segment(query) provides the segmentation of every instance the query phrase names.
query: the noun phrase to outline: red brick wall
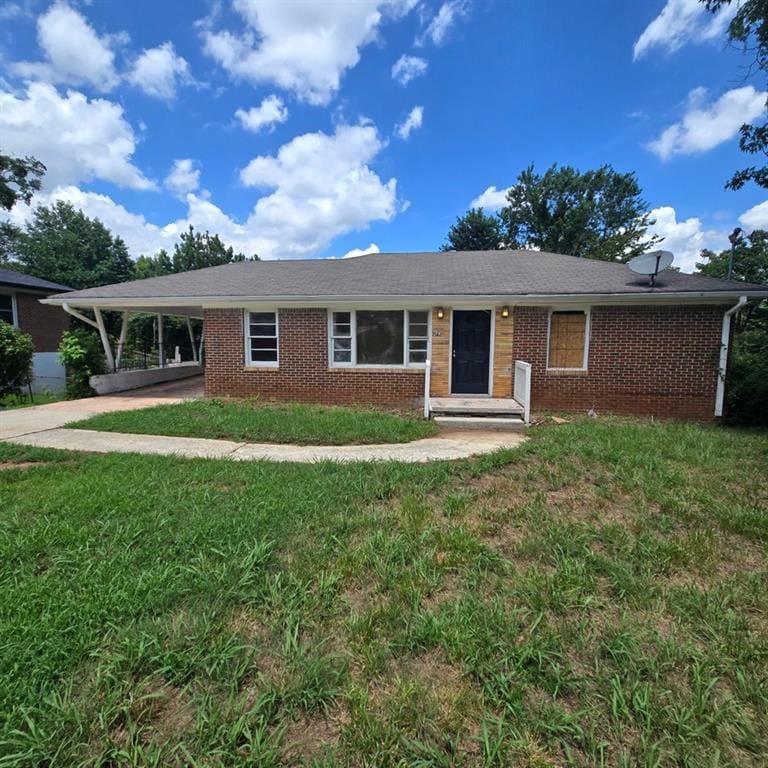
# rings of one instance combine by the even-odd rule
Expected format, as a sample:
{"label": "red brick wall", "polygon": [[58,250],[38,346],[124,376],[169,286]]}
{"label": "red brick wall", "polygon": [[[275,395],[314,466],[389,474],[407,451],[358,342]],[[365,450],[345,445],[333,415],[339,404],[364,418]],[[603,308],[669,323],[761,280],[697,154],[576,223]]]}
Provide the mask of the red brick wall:
{"label": "red brick wall", "polygon": [[253,368],[245,366],[243,312],[239,310],[213,309],[204,311],[205,345],[205,391],[208,396],[241,396],[258,395],[268,398],[335,404],[368,404],[415,405],[424,392],[424,372],[418,369],[330,369],[328,365],[327,312],[322,309],[284,309],[279,311],[279,368]]}
{"label": "red brick wall", "polygon": [[532,363],[532,408],[542,410],[583,410],[594,406],[598,412],[614,412],[709,420],[714,418],[717,367],[723,314],[727,306],[688,305],[684,306],[640,306],[634,307],[600,306],[592,308],[588,371],[583,373],[546,372],[548,309],[535,307],[516,307],[514,321],[514,357]]}
{"label": "red brick wall", "polygon": [[32,336],[36,352],[56,352],[62,335],[69,327],[69,317],[61,307],[41,304],[38,299],[44,298],[45,294],[16,293],[16,302],[19,328]]}

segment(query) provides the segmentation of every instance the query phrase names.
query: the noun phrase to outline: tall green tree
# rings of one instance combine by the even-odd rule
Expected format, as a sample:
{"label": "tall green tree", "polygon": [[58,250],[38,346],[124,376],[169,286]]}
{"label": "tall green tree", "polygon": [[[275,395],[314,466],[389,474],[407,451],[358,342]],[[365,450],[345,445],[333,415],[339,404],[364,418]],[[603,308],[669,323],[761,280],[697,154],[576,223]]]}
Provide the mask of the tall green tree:
{"label": "tall green tree", "polygon": [[[752,59],[752,64],[764,74],[768,74],[768,0],[741,0],[727,31],[728,40],[743,49]],[[762,157],[762,163],[748,166],[736,172],[726,184],[726,187],[736,190],[751,181],[763,188],[768,188],[768,168],[765,163],[765,159],[768,155],[768,121],[756,124],[744,124],[740,130],[740,149],[746,154]],[[722,12],[724,7],[731,5],[732,0],[701,0],[712,13]]]}
{"label": "tall green tree", "polygon": [[[181,272],[247,260],[245,255],[236,251],[230,246],[226,246],[217,234],[212,235],[207,231],[203,233],[196,231],[190,224],[189,231],[180,234],[180,242],[175,244],[172,260],[173,272]],[[252,259],[259,259],[255,255]]]}
{"label": "tall green tree", "polygon": [[10,211],[18,201],[29,203],[34,193],[40,190],[43,176],[46,169],[45,165],[33,157],[18,158],[0,153],[0,208]]}
{"label": "tall green tree", "polygon": [[534,247],[542,250],[608,261],[624,261],[649,249],[659,239],[648,235],[647,231],[652,222],[638,182],[634,173],[619,173],[608,165],[584,172],[568,166],[552,166],[541,175],[531,165],[521,173],[507,195],[508,204],[499,212],[507,247],[527,248]]}
{"label": "tall green tree", "polygon": [[115,236],[97,219],[90,218],[67,202],[59,201],[51,205],[36,208],[30,221],[17,240],[16,249],[21,268],[29,274],[79,289],[127,281],[133,277],[134,266],[123,240]]}
{"label": "tall green tree", "polygon": [[493,250],[503,246],[503,240],[501,222],[498,216],[484,214],[483,208],[472,208],[464,215],[459,217],[449,230],[446,242],[441,246],[441,250],[447,251],[451,250],[458,251]]}
{"label": "tall green tree", "polygon": [[161,249],[153,256],[149,256],[143,255],[139,256],[134,265],[134,279],[142,279],[170,274],[174,272],[173,261],[165,249]]}
{"label": "tall green tree", "polygon": [[[751,302],[736,316],[727,390],[728,417],[732,421],[741,423],[768,424],[768,302]],[[768,231],[757,230],[737,241],[733,250],[729,249],[717,253],[707,250],[701,252],[702,261],[695,265],[699,273],[721,279],[727,277],[730,259],[733,255],[732,280],[768,285]]]}
{"label": "tall green tree", "polygon": [[[29,203],[34,193],[40,190],[43,176],[46,169],[43,163],[32,157],[17,158],[0,153],[0,208],[9,211],[20,201]],[[16,251],[16,243],[21,232],[19,228],[7,221],[2,221],[0,225],[0,263],[5,264],[15,257]]]}

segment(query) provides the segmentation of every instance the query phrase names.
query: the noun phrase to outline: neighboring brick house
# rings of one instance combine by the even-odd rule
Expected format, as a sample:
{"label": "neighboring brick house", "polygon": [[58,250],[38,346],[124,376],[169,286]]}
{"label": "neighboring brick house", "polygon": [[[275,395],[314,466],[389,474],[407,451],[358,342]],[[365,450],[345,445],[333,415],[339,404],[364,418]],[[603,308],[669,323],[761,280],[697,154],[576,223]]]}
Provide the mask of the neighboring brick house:
{"label": "neighboring brick house", "polygon": [[40,299],[53,293],[71,291],[68,287],[0,267],[0,321],[8,322],[31,336],[35,347],[33,362],[33,390],[37,392],[44,391],[58,392],[63,390],[65,385],[64,369],[59,361],[57,349],[63,332],[69,327],[69,317],[60,307],[41,304]]}
{"label": "neighboring brick house", "polygon": [[257,396],[324,403],[397,405],[426,402],[428,411],[464,403],[522,402],[532,409],[612,411],[709,420],[721,415],[731,316],[747,299],[768,297],[765,287],[665,271],[653,286],[623,265],[535,251],[491,251],[368,255],[344,260],[246,262],[76,292],[47,302],[82,308],[185,314],[204,318],[206,394],[213,396]]}

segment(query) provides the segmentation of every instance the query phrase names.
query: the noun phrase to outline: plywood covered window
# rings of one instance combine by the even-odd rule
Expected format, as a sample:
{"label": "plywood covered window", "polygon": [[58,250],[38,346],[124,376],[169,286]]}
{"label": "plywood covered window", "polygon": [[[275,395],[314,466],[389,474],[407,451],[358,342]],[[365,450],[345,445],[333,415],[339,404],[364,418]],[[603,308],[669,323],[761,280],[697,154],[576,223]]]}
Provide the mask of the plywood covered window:
{"label": "plywood covered window", "polygon": [[589,328],[589,316],[586,310],[553,310],[550,314],[548,360],[547,369],[584,370],[587,366],[587,351]]}

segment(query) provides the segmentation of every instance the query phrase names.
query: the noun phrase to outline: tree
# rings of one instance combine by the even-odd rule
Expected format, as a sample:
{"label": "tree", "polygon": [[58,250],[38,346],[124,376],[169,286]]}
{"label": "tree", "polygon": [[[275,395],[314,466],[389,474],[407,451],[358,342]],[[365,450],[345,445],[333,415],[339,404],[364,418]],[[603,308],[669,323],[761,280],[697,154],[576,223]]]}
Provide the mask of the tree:
{"label": "tree", "polygon": [[33,157],[17,158],[0,153],[0,208],[10,211],[19,200],[28,204],[34,193],[40,190],[42,177],[46,169],[43,163]]}
{"label": "tree", "polygon": [[[733,252],[733,270],[731,279],[756,284],[768,284],[768,231],[762,230],[755,230],[749,235],[742,235],[737,242]],[[732,251],[728,249],[717,253],[707,249],[701,251],[702,261],[696,264],[696,268],[699,273],[715,278],[724,279],[728,278],[728,269]]]}
{"label": "tree", "polygon": [[[768,302],[751,302],[735,317],[734,334],[729,371],[727,394],[728,419],[738,423],[768,424]],[[733,280],[768,285],[768,231],[756,230],[752,234],[740,239],[733,248]],[[717,253],[707,250],[701,252],[702,261],[696,264],[697,271],[710,277],[727,278],[731,249]]]}
{"label": "tree", "polygon": [[134,267],[123,240],[115,236],[97,219],[91,219],[67,202],[58,201],[49,206],[40,206],[35,210],[31,221],[17,239],[16,246],[19,262],[24,271],[32,275],[80,289],[132,280]]}
{"label": "tree", "polygon": [[[236,253],[231,246],[225,246],[218,235],[212,235],[207,231],[203,233],[198,232],[190,225],[188,232],[181,233],[180,242],[175,244],[172,260],[173,272],[180,272],[231,263],[245,261],[246,257],[241,253]],[[255,255],[252,259],[259,259]]]}
{"label": "tree", "polygon": [[460,251],[493,250],[503,246],[503,240],[500,219],[496,216],[486,215],[482,208],[472,208],[463,216],[459,217],[449,230],[446,243],[441,246],[441,250],[448,251]]}
{"label": "tree", "polygon": [[647,228],[652,224],[646,203],[641,196],[641,190],[634,173],[619,173],[608,165],[582,173],[572,167],[552,165],[543,175],[536,173],[532,164],[518,176],[517,182],[507,193],[508,205],[499,212],[507,247],[530,248],[608,261],[624,261],[649,249],[660,238],[647,236]]}
{"label": "tree", "polygon": [[10,394],[20,395],[23,388],[31,382],[34,347],[31,336],[22,332],[4,321],[0,321],[0,399]]}
{"label": "tree", "polygon": [[[768,0],[742,0],[728,27],[728,39],[754,56],[754,62],[758,68],[764,72],[768,72]],[[757,125],[743,124],[740,130],[739,148],[746,154],[768,156],[768,121]],[[736,172],[726,184],[727,188],[737,190],[751,181],[763,188],[768,188],[768,166],[751,165]],[[712,13],[720,12],[723,7],[731,4],[732,0],[701,0]]]}
{"label": "tree", "polygon": [[141,255],[136,261],[134,267],[134,279],[142,279],[174,273],[173,262],[165,249],[161,249],[155,256],[151,256]]}

